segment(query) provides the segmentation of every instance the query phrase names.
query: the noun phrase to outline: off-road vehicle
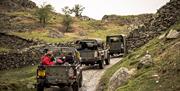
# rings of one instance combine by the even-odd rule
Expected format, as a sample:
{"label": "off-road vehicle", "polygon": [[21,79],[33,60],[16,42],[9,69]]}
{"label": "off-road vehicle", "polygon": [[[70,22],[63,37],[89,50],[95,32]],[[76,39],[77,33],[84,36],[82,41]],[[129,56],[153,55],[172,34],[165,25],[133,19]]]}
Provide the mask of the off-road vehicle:
{"label": "off-road vehicle", "polygon": [[114,35],[112,36],[107,36],[106,39],[106,43],[109,47],[110,49],[109,48],[110,55],[114,56],[112,55],[117,54],[124,56],[122,55],[125,55],[127,52],[127,50],[126,47],[127,49],[126,44],[126,36],[124,35]]}
{"label": "off-road vehicle", "polygon": [[[70,55],[67,54],[72,54],[73,59],[69,61],[62,64],[56,63],[56,64],[51,66],[43,65],[38,66],[37,73],[37,91],[44,91],[44,88],[50,88],[52,86],[59,86],[61,88],[66,86],[71,87],[72,87],[73,91],[79,91],[79,89],[82,85],[82,71],[80,65],[80,59],[78,51],[74,48],[66,47],[59,47],[58,49],[62,51],[60,52],[64,54],[63,60],[66,60],[66,57]],[[55,58],[59,58],[59,56],[55,56]],[[68,63],[69,62],[71,63]]]}
{"label": "off-road vehicle", "polygon": [[109,50],[106,46],[105,42],[101,41],[103,40],[97,39],[84,39],[76,41],[76,45],[77,44],[81,46],[78,48],[79,53],[80,51],[81,60],[81,64],[90,65],[100,64],[99,65],[99,66],[102,70],[104,67],[104,61],[107,65],[110,64],[110,59]]}

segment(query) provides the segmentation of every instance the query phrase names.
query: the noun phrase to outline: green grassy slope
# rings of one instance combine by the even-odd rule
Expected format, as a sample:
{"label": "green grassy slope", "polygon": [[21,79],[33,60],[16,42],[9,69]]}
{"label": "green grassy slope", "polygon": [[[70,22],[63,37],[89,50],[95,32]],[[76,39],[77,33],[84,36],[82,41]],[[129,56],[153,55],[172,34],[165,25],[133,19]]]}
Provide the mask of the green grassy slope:
{"label": "green grassy slope", "polygon": [[[64,37],[60,38],[53,38],[49,37],[49,34],[52,33],[58,32],[62,32],[62,25],[64,15],[53,13],[51,15],[52,17],[45,28],[38,26],[38,19],[34,16],[35,10],[31,10],[33,11],[18,11],[6,13],[9,16],[14,17],[20,17],[18,18],[19,19],[15,18],[11,24],[12,27],[10,28],[14,27],[15,29],[18,28],[18,30],[21,30],[21,26],[23,31],[24,30],[23,27],[27,25],[30,30],[21,32],[10,32],[10,34],[16,35],[24,38],[29,39],[39,40],[52,43],[61,42],[72,41],[70,40],[77,39],[82,37],[91,38],[100,38],[98,37],[105,39],[105,36],[120,33],[126,34],[130,31],[123,31],[126,30],[128,26],[124,25],[123,26],[119,26],[115,24],[107,24],[102,22],[98,20],[83,20],[73,17],[72,32],[68,33],[64,33]],[[82,32],[86,34],[83,37],[80,33]]]}
{"label": "green grassy slope", "polygon": [[35,91],[31,88],[32,89],[28,89],[28,85],[32,85],[31,86],[35,83],[36,70],[37,66],[36,65],[34,66],[30,66],[23,68],[13,69],[6,71],[7,70],[3,71],[0,71],[0,91]]}

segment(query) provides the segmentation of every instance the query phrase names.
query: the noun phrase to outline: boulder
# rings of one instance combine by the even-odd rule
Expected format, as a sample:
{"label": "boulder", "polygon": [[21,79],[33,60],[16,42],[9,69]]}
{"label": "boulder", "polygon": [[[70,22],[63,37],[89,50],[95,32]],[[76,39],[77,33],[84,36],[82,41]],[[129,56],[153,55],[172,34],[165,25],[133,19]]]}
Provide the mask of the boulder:
{"label": "boulder", "polygon": [[54,28],[49,28],[48,30],[49,34],[48,32],[48,37],[53,38],[63,38],[64,37],[64,33],[60,32],[58,29]]}
{"label": "boulder", "polygon": [[121,86],[126,83],[131,76],[131,75],[135,74],[135,69],[134,68],[130,70],[127,69],[129,68],[122,67],[114,73],[110,80],[109,85],[108,91],[114,91],[118,88],[117,87]]}
{"label": "boulder", "polygon": [[180,32],[176,30],[172,29],[171,29],[166,36],[166,39],[175,39],[180,37]]}
{"label": "boulder", "polygon": [[141,58],[138,64],[137,69],[146,68],[148,68],[154,65],[153,59],[151,55],[147,52],[145,56]]}
{"label": "boulder", "polygon": [[165,33],[161,35],[160,35],[158,39],[162,39],[166,37],[166,33]]}

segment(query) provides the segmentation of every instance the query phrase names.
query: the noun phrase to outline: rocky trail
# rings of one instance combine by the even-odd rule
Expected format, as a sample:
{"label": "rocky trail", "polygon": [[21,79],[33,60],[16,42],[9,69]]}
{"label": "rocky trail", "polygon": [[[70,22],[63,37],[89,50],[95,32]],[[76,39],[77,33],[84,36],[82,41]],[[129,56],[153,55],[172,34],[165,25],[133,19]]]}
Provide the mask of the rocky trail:
{"label": "rocky trail", "polygon": [[[100,69],[99,70],[98,65],[92,66],[83,66],[83,85],[80,90],[81,91],[95,91],[96,89],[97,84],[98,86],[99,81],[101,78],[101,77],[105,71],[106,70],[121,60],[121,58],[111,58],[111,64],[107,66],[106,65],[104,69]],[[51,87],[53,88],[48,88],[44,90],[47,91],[72,91],[72,89],[67,87],[63,88],[59,89],[61,88],[55,87]]]}

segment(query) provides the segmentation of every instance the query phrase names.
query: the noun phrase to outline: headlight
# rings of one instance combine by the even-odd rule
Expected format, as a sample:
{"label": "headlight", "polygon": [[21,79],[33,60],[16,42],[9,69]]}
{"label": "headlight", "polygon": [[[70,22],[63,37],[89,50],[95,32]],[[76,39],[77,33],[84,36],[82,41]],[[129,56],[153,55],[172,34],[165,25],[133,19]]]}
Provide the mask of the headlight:
{"label": "headlight", "polygon": [[38,70],[37,74],[38,74],[39,77],[44,77],[45,75],[45,70]]}

